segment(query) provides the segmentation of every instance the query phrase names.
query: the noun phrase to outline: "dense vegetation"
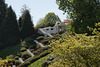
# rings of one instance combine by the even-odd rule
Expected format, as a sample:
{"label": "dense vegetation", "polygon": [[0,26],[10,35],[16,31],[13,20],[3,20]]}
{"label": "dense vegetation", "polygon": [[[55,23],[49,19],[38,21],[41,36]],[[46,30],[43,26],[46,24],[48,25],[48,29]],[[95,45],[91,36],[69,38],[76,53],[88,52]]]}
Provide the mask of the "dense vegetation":
{"label": "dense vegetation", "polygon": [[34,33],[34,27],[32,26],[34,26],[32,21],[30,13],[28,9],[27,9],[23,11],[22,15],[19,20],[19,28],[21,32],[21,39],[23,40],[28,37],[33,35]]}
{"label": "dense vegetation", "polygon": [[59,17],[53,13],[49,13],[44,17],[46,18],[40,19],[39,20],[36,26],[37,27],[41,28],[50,26],[53,27],[57,21],[61,21]]}
{"label": "dense vegetation", "polygon": [[[67,26],[67,31],[64,33],[57,34],[53,33],[51,35],[55,36],[51,38],[50,37],[46,37],[39,35],[35,32],[34,31],[34,26],[31,18],[30,11],[25,7],[23,11],[22,9],[22,14],[19,19],[19,20],[16,19],[16,15],[11,6],[9,7],[8,8],[6,3],[5,5],[5,0],[0,0],[0,58],[0,65],[3,66],[12,66],[13,64],[19,67],[31,67],[30,63],[31,65],[32,63],[35,67],[37,66],[42,67],[40,66],[51,67],[99,67],[100,65],[100,9],[99,2],[96,1],[98,0],[56,0],[60,10],[62,10],[66,13],[67,11],[69,15],[72,20],[69,22],[72,22],[71,25]],[[48,13],[45,17],[39,20],[36,26],[37,27],[44,28],[42,27],[54,26],[54,25],[57,21],[61,21],[58,16],[53,13]],[[34,42],[34,39],[36,39],[40,42],[47,47],[42,47]],[[45,61],[43,60],[47,58],[48,54],[52,55],[54,56],[50,57],[50,61],[42,62]],[[31,57],[33,56],[27,51],[27,49],[31,51],[35,56]],[[26,62],[22,63],[19,60],[19,58],[21,58]],[[52,58],[54,59],[53,64],[52,62]],[[35,35],[33,34],[36,33]],[[50,53],[51,50],[51,54]]]}
{"label": "dense vegetation", "polygon": [[33,35],[34,33],[34,27],[33,22],[32,22],[30,13],[28,9],[24,10],[23,9],[22,15],[19,19],[19,20],[17,23],[16,15],[11,6],[10,7],[6,7],[8,6],[6,5],[4,0],[0,0],[0,48],[4,48],[8,46],[17,45],[20,43],[20,42],[22,38],[22,41],[26,38]]}
{"label": "dense vegetation", "polygon": [[12,45],[17,45],[20,41],[20,31],[19,31],[17,22],[15,12],[13,11],[11,5],[8,9],[7,7],[6,15],[4,20],[1,25],[0,30],[0,40],[1,44],[0,42],[0,48],[1,48]]}
{"label": "dense vegetation", "polygon": [[94,31],[93,28],[89,28],[91,29],[89,30],[93,30],[93,35],[94,34],[96,35],[92,36],[88,36],[85,34],[80,34],[70,35],[66,33],[65,33],[64,37],[66,34],[66,37],[64,38],[58,39],[60,40],[52,41],[52,45],[51,46],[53,50],[54,54],[54,56],[58,57],[59,58],[56,62],[49,66],[52,67],[68,67],[66,66],[71,67],[93,67],[91,66],[96,67],[100,66],[100,61],[99,63],[100,59],[100,31],[99,33],[100,29],[99,30],[100,26],[100,23],[97,23],[99,24],[96,24],[96,27],[99,27],[94,29]]}
{"label": "dense vegetation", "polygon": [[100,2],[99,4],[98,0],[56,0],[56,1],[58,5],[60,10],[64,11],[66,13],[67,12],[72,20],[73,20],[72,27],[72,31],[76,33],[86,33],[90,34],[92,33],[88,30],[87,26],[94,28],[95,27],[95,23],[99,22],[100,20]]}

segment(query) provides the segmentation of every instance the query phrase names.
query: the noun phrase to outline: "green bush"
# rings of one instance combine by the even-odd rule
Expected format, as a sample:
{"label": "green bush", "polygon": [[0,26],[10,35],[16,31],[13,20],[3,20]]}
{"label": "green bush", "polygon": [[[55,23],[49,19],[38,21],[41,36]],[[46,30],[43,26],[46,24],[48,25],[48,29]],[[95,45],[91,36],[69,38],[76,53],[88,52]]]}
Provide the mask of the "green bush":
{"label": "green bush", "polygon": [[23,52],[21,56],[23,60],[25,60],[29,58],[30,56],[31,58],[31,54],[30,54],[26,51],[24,52]]}
{"label": "green bush", "polygon": [[19,65],[18,67],[29,67],[27,66],[34,62],[41,58],[42,57],[43,57],[49,54],[50,52],[51,51],[47,50],[46,51],[37,56],[32,57],[27,61],[24,63]]}
{"label": "green bush", "polygon": [[36,55],[38,55],[46,50],[48,50],[49,47],[43,47],[35,51],[32,52]]}
{"label": "green bush", "polygon": [[22,52],[26,51],[26,49],[27,48],[23,47],[19,50]]}
{"label": "green bush", "polygon": [[35,39],[39,40],[43,40],[45,38],[42,36],[40,36]]}
{"label": "green bush", "polygon": [[18,60],[19,58],[19,56],[15,56],[15,58],[13,59]]}
{"label": "green bush", "polygon": [[15,65],[17,66],[22,63],[18,60],[15,60]]}
{"label": "green bush", "polygon": [[[96,67],[100,66],[100,32],[96,30],[94,30],[95,34],[94,36],[88,36],[85,34],[81,34],[69,35],[66,33],[68,35],[64,36],[68,39],[61,39],[54,41],[56,40],[52,41],[53,46],[52,44],[51,46],[53,50],[52,51],[54,52],[54,56],[59,57],[59,58],[53,65],[52,63],[52,67],[60,67],[58,66],[62,67],[60,65],[64,65],[66,67],[66,66],[71,67]],[[57,65],[58,63],[59,65]]]}
{"label": "green bush", "polygon": [[45,45],[49,44],[49,41],[47,40],[42,40],[41,43]]}
{"label": "green bush", "polygon": [[26,47],[27,49],[27,45],[26,41],[23,41],[21,44],[22,47]]}
{"label": "green bush", "polygon": [[14,55],[10,55],[6,57],[8,58],[6,59],[14,59]]}

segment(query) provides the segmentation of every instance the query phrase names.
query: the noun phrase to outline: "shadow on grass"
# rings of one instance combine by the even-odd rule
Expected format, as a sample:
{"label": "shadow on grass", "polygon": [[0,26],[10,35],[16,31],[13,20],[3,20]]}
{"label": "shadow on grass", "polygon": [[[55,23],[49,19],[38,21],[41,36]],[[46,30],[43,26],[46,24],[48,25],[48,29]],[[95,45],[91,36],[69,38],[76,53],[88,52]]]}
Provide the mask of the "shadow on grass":
{"label": "shadow on grass", "polygon": [[21,45],[19,43],[18,45],[10,46],[3,49],[0,49],[0,56],[2,59],[6,59],[7,56],[12,55],[18,55],[16,54],[20,52]]}

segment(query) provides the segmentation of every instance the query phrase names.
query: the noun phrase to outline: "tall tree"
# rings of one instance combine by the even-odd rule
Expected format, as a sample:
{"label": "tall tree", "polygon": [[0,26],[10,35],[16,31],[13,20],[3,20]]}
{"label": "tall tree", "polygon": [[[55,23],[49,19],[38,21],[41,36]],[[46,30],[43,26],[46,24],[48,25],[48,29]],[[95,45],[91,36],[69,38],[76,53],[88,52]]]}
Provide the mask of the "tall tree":
{"label": "tall tree", "polygon": [[0,0],[0,27],[1,25],[1,24],[3,21],[5,17],[7,4],[5,4],[5,0]]}
{"label": "tall tree", "polygon": [[40,18],[37,22],[37,23],[35,27],[42,27],[43,26],[42,22],[44,19],[45,18]]}
{"label": "tall tree", "polygon": [[54,26],[57,21],[61,21],[59,17],[53,13],[51,12],[47,14],[46,15],[45,17],[40,24],[38,24],[39,27],[43,27]]}
{"label": "tall tree", "polygon": [[23,25],[22,24],[22,18],[20,17],[18,21],[18,25],[20,32],[21,30]]}
{"label": "tall tree", "polygon": [[6,46],[13,45],[17,45],[19,43],[20,39],[20,33],[18,27],[17,20],[16,19],[16,15],[14,11],[13,12],[11,5],[7,10],[5,18],[1,25],[0,34],[0,40],[3,44],[4,45],[0,45],[1,46],[5,47]]}
{"label": "tall tree", "polygon": [[34,33],[34,27],[31,17],[29,10],[25,9],[27,10],[24,10],[21,18],[22,18],[22,23],[21,36],[22,40],[23,40],[28,37],[33,35]]}
{"label": "tall tree", "polygon": [[94,26],[96,22],[97,23],[99,20],[100,22],[100,7],[98,6],[96,1],[98,0],[56,0],[56,1],[58,5],[60,10],[63,10],[66,14],[66,12],[71,16],[69,17],[73,20],[72,27],[73,31],[77,33],[87,33],[91,34],[91,31],[90,33],[87,27],[88,26],[92,27],[92,28],[96,26]]}

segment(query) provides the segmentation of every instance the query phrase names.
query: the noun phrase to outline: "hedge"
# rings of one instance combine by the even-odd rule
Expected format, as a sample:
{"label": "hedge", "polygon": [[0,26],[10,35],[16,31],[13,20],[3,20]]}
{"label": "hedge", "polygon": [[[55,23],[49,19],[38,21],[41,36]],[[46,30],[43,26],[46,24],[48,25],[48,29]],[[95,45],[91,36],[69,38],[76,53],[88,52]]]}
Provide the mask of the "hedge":
{"label": "hedge", "polygon": [[25,63],[21,64],[18,66],[16,67],[29,67],[27,66],[41,58],[42,57],[43,57],[49,54],[50,52],[50,50],[48,50],[44,51],[44,52],[37,56],[32,57],[27,61]]}

